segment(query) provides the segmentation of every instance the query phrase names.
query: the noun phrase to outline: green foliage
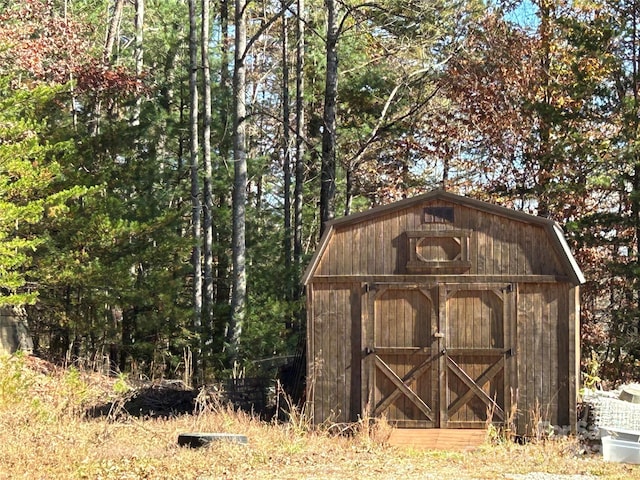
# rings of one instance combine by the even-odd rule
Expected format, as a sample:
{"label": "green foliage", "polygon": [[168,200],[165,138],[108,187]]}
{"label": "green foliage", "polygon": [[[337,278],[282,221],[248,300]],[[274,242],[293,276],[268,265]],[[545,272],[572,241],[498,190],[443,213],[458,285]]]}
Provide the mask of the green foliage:
{"label": "green foliage", "polygon": [[[274,365],[281,365],[287,357],[296,354],[298,335],[302,334],[297,323],[296,319],[300,312],[302,306],[297,302],[283,300],[273,296],[253,295],[249,298],[251,307],[247,316],[246,325],[242,344],[243,356],[248,375],[269,372],[269,368]],[[296,329],[298,334],[292,335],[292,329]]]}
{"label": "green foliage", "polygon": [[42,117],[56,98],[60,89],[44,86],[40,86],[30,90],[17,90],[8,86],[7,78],[0,78],[0,210],[2,214],[0,218],[0,303],[17,305],[34,302],[38,291],[32,288],[27,291],[23,288],[28,279],[37,280],[31,270],[33,253],[47,240],[33,230],[46,217],[56,217],[64,214],[66,209],[65,202],[82,194],[86,190],[79,186],[60,187],[61,170],[59,161],[68,151],[70,144],[64,141],[53,143],[47,138],[47,119]]}
{"label": "green foliage", "polygon": [[79,370],[74,367],[70,367],[64,374],[61,380],[62,388],[62,395],[64,399],[63,410],[74,416],[81,413],[89,406],[87,402],[91,397],[89,386],[81,377]]}
{"label": "green foliage", "polygon": [[117,396],[121,396],[131,391],[134,388],[127,382],[127,375],[121,372],[118,375],[113,387],[113,391]]}
{"label": "green foliage", "polygon": [[27,369],[25,368],[24,355],[20,353],[11,356],[5,355],[0,355],[0,409],[9,409],[23,401],[33,382],[28,373]]}
{"label": "green foliage", "polygon": [[74,367],[67,369],[58,368],[44,361],[19,352],[13,355],[0,355],[0,416],[19,427],[38,425],[42,428],[65,421],[83,418],[87,409],[106,400],[105,392],[101,391],[104,385],[104,377],[96,376],[101,382],[91,383],[91,372],[82,371]]}
{"label": "green foliage", "polygon": [[583,377],[582,381],[585,389],[593,389],[598,388],[602,381],[603,380],[599,377],[600,363],[595,352],[592,352],[587,362],[585,371],[583,373]]}

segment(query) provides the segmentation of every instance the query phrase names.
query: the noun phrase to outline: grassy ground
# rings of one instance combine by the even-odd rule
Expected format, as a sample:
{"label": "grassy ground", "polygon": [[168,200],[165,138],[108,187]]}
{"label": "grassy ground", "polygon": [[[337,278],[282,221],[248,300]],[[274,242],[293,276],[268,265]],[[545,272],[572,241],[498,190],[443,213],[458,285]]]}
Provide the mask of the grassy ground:
{"label": "grassy ground", "polygon": [[[207,403],[199,414],[163,420],[130,418],[118,420],[84,418],[83,411],[90,406],[122,393],[125,385],[120,380],[85,374],[72,370],[62,371],[33,360],[13,357],[0,359],[0,479],[357,479],[493,479],[534,472],[581,475],[612,479],[640,478],[640,466],[606,463],[598,454],[586,454],[578,441],[567,439],[523,446],[512,444],[486,445],[472,452],[421,451],[387,446],[389,427],[380,422],[371,426],[360,425],[351,436],[335,436],[323,430],[310,430],[302,418],[287,424],[264,423],[246,415]],[[241,434],[248,437],[248,445],[220,443],[202,449],[191,449],[177,446],[177,436],[184,432],[217,432]]]}

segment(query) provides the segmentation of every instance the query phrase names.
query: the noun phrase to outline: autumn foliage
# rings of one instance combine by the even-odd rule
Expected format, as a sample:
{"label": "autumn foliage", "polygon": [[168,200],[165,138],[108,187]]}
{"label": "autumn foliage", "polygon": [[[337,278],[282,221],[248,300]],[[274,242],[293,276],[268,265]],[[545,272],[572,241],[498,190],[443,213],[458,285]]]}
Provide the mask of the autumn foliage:
{"label": "autumn foliage", "polygon": [[52,0],[25,0],[17,2],[0,11],[0,60],[6,69],[14,72],[14,86],[18,86],[22,83],[34,83],[63,84],[71,82],[79,92],[92,92],[102,96],[131,94],[140,88],[141,82],[127,67],[120,65],[111,65],[102,60],[101,50],[94,41],[99,32],[91,23],[74,18]]}

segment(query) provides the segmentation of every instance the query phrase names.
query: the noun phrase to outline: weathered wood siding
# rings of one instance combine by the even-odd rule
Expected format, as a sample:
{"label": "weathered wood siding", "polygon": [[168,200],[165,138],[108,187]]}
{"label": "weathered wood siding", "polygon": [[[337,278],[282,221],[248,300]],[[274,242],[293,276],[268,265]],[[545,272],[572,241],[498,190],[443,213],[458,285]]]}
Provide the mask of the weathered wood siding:
{"label": "weathered wood siding", "polygon": [[315,285],[308,293],[308,307],[313,313],[313,326],[308,332],[309,357],[308,393],[313,403],[315,420],[321,422],[342,422],[355,421],[360,410],[360,380],[361,376],[360,327],[361,284],[343,282],[341,283]]}
{"label": "weathered wood siding", "polygon": [[520,429],[527,429],[535,431],[537,420],[549,421],[553,425],[565,426],[574,424],[576,411],[575,398],[578,386],[578,370],[576,358],[579,357],[579,347],[576,341],[576,321],[578,313],[575,301],[578,288],[567,283],[549,284],[532,284],[522,283],[518,289],[517,313],[518,343],[517,353],[518,377],[517,387]]}
{"label": "weathered wood siding", "polygon": [[[409,273],[405,269],[408,259],[408,240],[405,232],[423,230],[470,230],[469,249],[470,268],[466,275],[564,275],[563,271],[554,248],[544,227],[517,221],[460,205],[442,201],[433,201],[342,228],[337,228],[329,242],[316,271],[316,276],[355,275],[384,275]],[[424,224],[422,220],[425,206],[451,206],[454,210],[454,221],[450,224]]]}

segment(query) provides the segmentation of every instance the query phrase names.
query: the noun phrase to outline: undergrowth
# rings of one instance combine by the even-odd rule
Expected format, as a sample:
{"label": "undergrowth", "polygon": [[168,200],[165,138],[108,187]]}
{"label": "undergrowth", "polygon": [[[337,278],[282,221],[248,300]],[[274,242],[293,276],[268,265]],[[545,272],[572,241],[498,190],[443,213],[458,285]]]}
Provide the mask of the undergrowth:
{"label": "undergrowth", "polygon": [[[492,445],[488,443],[475,451],[455,452],[439,452],[393,447],[387,443],[392,429],[385,420],[366,417],[352,424],[331,423],[313,426],[308,408],[290,410],[288,421],[262,421],[252,415],[237,411],[203,391],[199,394],[193,414],[164,418],[140,418],[123,415],[89,418],[84,413],[92,405],[127,397],[133,389],[123,376],[112,378],[76,369],[62,369],[30,357],[18,355],[0,358],[0,443],[3,447],[0,463],[0,479],[243,479],[330,479],[353,478],[386,479],[424,479],[447,478],[467,479],[504,478],[505,473],[519,474],[533,472],[594,475],[599,478],[622,479],[640,477],[640,467],[603,462],[600,456],[584,454],[573,439],[523,446],[508,442]],[[177,436],[186,432],[213,432],[242,434],[248,437],[247,446],[219,442],[205,448],[193,449],[177,446]]]}

